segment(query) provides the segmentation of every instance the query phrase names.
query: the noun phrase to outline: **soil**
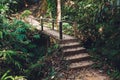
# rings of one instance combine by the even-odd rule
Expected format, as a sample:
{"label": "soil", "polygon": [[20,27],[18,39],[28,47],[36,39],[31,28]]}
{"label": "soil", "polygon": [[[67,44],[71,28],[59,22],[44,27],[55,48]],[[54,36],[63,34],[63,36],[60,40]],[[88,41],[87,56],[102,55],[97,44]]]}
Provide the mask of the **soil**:
{"label": "soil", "polygon": [[93,67],[91,67],[79,69],[73,70],[75,69],[70,69],[66,66],[70,65],[65,61],[63,60],[62,56],[58,55],[54,56],[52,59],[52,63],[55,70],[56,75],[55,73],[55,75],[51,77],[51,80],[111,80],[109,76],[105,73],[105,71],[100,69],[96,69]]}

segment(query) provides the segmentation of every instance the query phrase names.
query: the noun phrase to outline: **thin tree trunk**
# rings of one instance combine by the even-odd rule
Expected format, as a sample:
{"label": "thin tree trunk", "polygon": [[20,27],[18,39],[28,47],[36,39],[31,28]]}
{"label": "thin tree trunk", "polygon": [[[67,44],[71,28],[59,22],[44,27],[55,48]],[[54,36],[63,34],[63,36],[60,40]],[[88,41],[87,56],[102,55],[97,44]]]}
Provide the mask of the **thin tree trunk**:
{"label": "thin tree trunk", "polygon": [[74,21],[73,26],[74,32],[74,36],[77,37],[78,37],[78,32],[77,29],[78,31],[77,27],[77,23],[78,22]]}
{"label": "thin tree trunk", "polygon": [[61,20],[61,0],[57,0],[57,29],[59,25],[59,23]]}

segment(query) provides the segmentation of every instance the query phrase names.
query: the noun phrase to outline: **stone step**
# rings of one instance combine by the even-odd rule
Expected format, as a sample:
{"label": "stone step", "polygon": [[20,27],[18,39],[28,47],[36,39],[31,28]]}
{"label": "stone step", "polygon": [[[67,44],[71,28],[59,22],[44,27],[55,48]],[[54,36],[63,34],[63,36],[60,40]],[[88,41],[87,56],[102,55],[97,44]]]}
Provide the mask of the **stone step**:
{"label": "stone step", "polygon": [[92,61],[79,61],[81,62],[71,63],[69,66],[69,68],[72,69],[78,69],[85,68],[89,67],[95,63]]}
{"label": "stone step", "polygon": [[87,53],[81,53],[79,54],[68,56],[65,57],[65,60],[71,62],[69,63],[77,62],[81,61],[88,60],[91,58],[89,54]]}
{"label": "stone step", "polygon": [[74,38],[72,39],[65,39],[60,41],[60,44],[65,44],[75,42],[79,42],[78,39]]}
{"label": "stone step", "polygon": [[86,49],[82,47],[78,47],[78,48],[65,49],[63,49],[63,54],[64,56],[68,56],[77,54],[82,53],[86,53]]}
{"label": "stone step", "polygon": [[66,49],[70,48],[74,48],[81,47],[80,43],[78,42],[71,42],[73,43],[61,44],[60,43],[60,47]]}

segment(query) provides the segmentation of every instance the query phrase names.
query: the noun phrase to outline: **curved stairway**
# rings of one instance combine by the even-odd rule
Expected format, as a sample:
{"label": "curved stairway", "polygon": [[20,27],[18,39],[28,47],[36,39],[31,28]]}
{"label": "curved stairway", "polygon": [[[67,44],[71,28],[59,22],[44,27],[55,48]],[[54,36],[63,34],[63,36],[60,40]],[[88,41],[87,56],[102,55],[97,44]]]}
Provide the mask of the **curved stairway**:
{"label": "curved stairway", "polygon": [[[46,27],[45,26],[43,31],[42,31],[43,33],[48,35],[54,38],[60,42],[59,44],[62,49],[63,55],[64,55],[64,59],[69,63],[70,63],[69,68],[72,69],[78,69],[88,67],[92,65],[93,63],[90,59],[90,55],[89,55],[84,47],[81,47],[81,46],[78,40],[72,36],[64,34],[63,33],[63,37],[62,41],[60,38],[59,40],[59,32],[58,32],[54,30],[52,30]],[[41,30],[40,27],[41,29],[40,23],[36,20],[35,20],[34,16],[30,15],[32,16],[30,16],[27,18],[26,19],[27,22],[34,26],[39,30]]]}
{"label": "curved stairway", "polygon": [[[84,47],[81,47],[81,46],[78,40],[71,36],[63,34],[63,38],[61,41],[59,38],[59,32],[52,30],[48,28],[44,27],[44,31],[41,32],[52,37],[56,39],[61,47],[63,52],[64,58],[66,61],[67,62],[69,63],[69,66],[68,66],[70,70],[61,72],[57,75],[57,79],[54,80],[111,80],[108,78],[110,77],[105,74],[103,73],[98,72],[100,71],[98,70],[90,69],[90,70],[87,68],[85,67],[89,67],[93,64],[95,63],[91,61],[91,59],[90,55],[89,55]],[[32,17],[28,17],[27,22],[33,25],[34,26],[39,30],[41,30],[40,27],[40,26],[39,22],[35,20],[33,16]],[[79,70],[74,70],[76,69],[81,69]],[[85,68],[87,69],[82,69]]]}

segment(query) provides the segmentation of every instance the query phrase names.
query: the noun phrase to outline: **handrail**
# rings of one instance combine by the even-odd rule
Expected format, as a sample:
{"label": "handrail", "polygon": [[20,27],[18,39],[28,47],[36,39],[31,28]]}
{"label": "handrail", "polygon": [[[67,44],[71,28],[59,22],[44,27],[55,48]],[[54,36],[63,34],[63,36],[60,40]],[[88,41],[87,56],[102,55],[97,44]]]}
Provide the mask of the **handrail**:
{"label": "handrail", "polygon": [[[36,19],[34,20],[40,21],[41,31],[45,30],[43,29],[44,23],[44,21],[47,21],[52,22],[52,30],[54,30],[55,23],[57,19],[45,18],[35,18],[31,17],[31,19]],[[63,22],[72,23],[73,24],[75,22],[70,21],[62,20],[58,22],[59,24],[59,39],[62,39],[63,38],[62,27],[63,26]]]}
{"label": "handrail", "polygon": [[[56,23],[57,19],[49,18],[39,18],[47,21],[52,21],[50,22],[55,21]],[[67,21],[63,19],[63,20],[60,21],[63,22],[74,23],[73,21]]]}
{"label": "handrail", "polygon": [[[58,19],[48,18],[32,18],[40,21],[42,19],[50,22],[54,21],[55,23],[57,20]],[[67,21],[63,19],[64,20],[60,20],[63,22],[74,23],[73,21]]]}
{"label": "handrail", "polygon": [[[52,22],[52,30],[54,30],[54,25],[56,21],[56,19],[46,18],[39,18],[40,20],[41,25],[40,23],[41,27],[42,32],[44,29],[43,30],[44,25],[43,27],[44,24],[44,21],[47,21]],[[59,24],[59,39],[63,39],[63,35],[62,30],[63,22],[65,22],[74,23],[72,21],[68,21],[62,20],[58,22]],[[38,19],[37,17],[36,19]]]}

